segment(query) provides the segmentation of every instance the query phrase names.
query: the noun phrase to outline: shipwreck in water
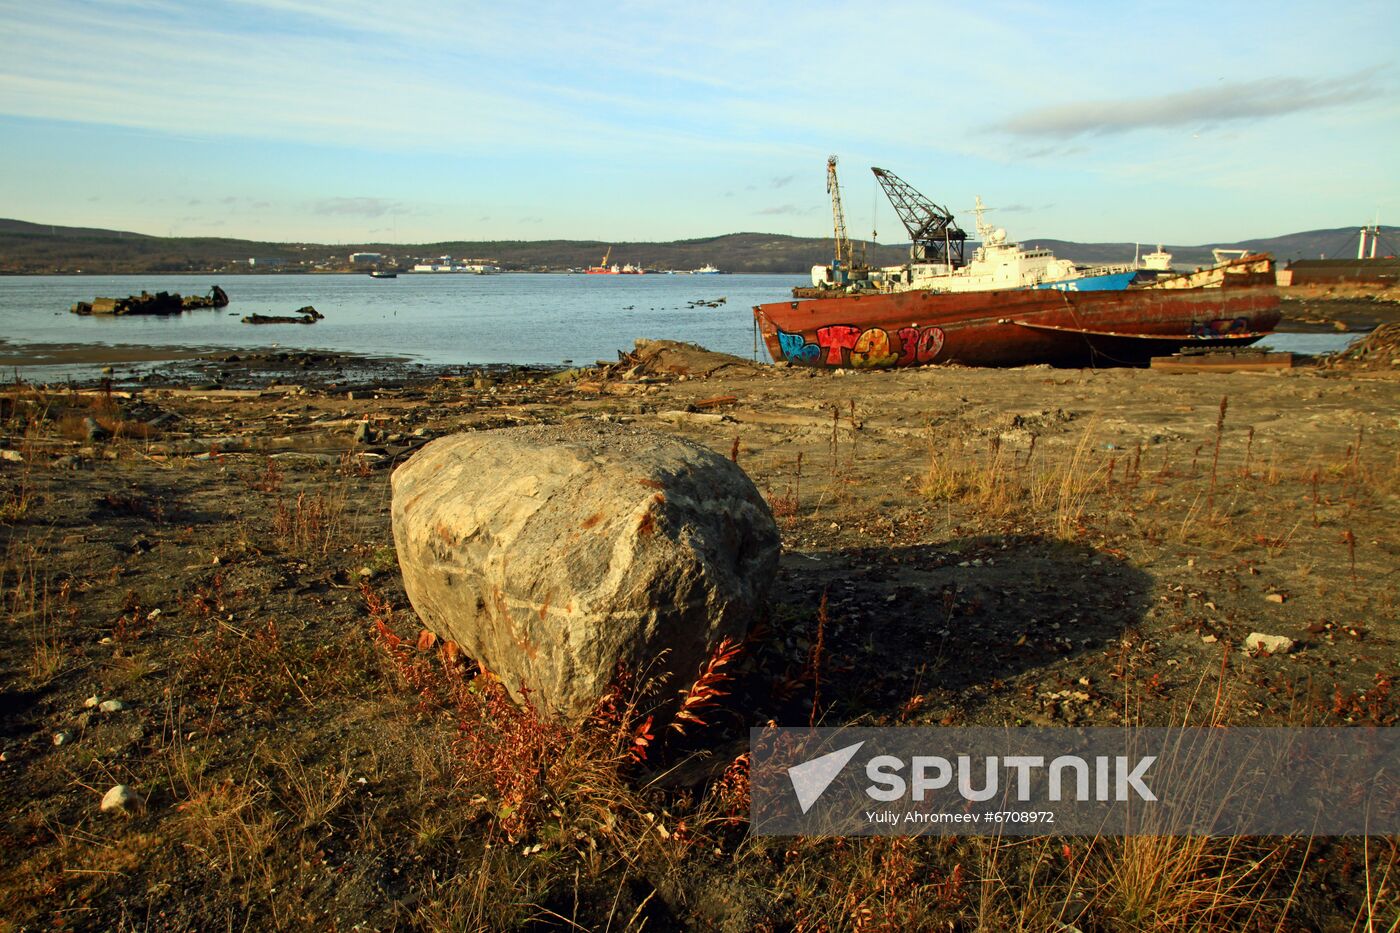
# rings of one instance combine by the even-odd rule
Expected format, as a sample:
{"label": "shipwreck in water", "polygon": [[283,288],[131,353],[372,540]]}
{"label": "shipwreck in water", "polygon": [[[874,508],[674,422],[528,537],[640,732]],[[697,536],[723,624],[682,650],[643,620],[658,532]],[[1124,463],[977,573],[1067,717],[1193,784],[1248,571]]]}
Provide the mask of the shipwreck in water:
{"label": "shipwreck in water", "polygon": [[161,291],[153,294],[143,290],[140,294],[121,298],[98,297],[91,302],[78,302],[70,307],[71,313],[82,315],[110,315],[117,316],[140,315],[170,315],[189,310],[226,307],[229,303],[228,295],[220,286],[214,285],[207,294],[182,297],[179,293]]}

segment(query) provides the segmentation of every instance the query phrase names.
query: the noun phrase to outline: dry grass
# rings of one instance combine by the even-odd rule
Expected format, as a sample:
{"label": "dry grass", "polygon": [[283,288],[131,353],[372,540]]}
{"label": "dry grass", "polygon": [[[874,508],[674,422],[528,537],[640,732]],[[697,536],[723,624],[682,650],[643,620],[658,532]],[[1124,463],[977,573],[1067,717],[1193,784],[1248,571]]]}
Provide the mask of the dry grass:
{"label": "dry grass", "polygon": [[59,675],[68,660],[69,648],[63,632],[71,631],[78,613],[71,600],[71,583],[66,580],[57,583],[52,579],[46,546],[12,539],[0,564],[0,601],[7,624],[23,632],[30,647],[25,670],[31,682],[37,685],[46,684]]}
{"label": "dry grass", "polygon": [[1082,536],[1084,512],[1095,494],[1103,489],[1109,466],[1093,462],[1096,423],[1088,424],[1068,456],[1054,457],[1033,439],[1024,455],[1012,450],[998,438],[976,443],[965,434],[957,434],[930,441],[927,462],[919,488],[923,495],[935,501],[954,501],[972,509],[974,517],[990,526],[1013,519],[1017,522],[1044,525],[1058,538],[1070,541]]}
{"label": "dry grass", "polygon": [[273,528],[274,542],[285,553],[308,557],[323,557],[330,553],[341,540],[347,521],[348,486],[340,484],[329,490],[310,493],[299,492],[295,500],[278,499]]}

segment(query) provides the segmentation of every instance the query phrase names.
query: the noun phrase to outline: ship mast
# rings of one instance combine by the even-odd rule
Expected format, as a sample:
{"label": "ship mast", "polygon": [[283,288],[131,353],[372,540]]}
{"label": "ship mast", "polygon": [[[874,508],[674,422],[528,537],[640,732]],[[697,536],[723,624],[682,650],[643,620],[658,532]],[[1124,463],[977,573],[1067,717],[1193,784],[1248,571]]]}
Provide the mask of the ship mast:
{"label": "ship mast", "polygon": [[827,190],[831,197],[833,214],[834,238],[834,253],[833,268],[850,268],[852,259],[851,245],[847,233],[836,168],[838,160],[836,155],[830,155],[827,164]]}
{"label": "ship mast", "polygon": [[872,171],[880,183],[901,221],[909,232],[911,239],[911,260],[944,263],[953,268],[963,265],[966,233],[957,227],[949,210],[934,203],[893,173],[873,166]]}

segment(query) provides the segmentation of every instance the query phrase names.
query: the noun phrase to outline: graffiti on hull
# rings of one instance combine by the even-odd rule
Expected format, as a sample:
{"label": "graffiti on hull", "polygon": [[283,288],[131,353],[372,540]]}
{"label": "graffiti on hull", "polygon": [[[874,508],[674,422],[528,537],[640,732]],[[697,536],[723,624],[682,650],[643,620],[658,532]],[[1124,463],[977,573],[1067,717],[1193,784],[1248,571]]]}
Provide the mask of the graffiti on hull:
{"label": "graffiti on hull", "polygon": [[1193,322],[1191,329],[1192,336],[1199,338],[1209,338],[1249,332],[1249,319],[1242,316],[1231,319],[1218,319],[1200,322]]}
{"label": "graffiti on hull", "polygon": [[944,345],[945,333],[937,326],[899,328],[892,333],[879,327],[863,328],[851,325],[827,325],[816,330],[816,343],[808,342],[803,335],[777,330],[778,345],[785,360],[793,364],[864,368],[888,368],[914,366],[934,362]]}

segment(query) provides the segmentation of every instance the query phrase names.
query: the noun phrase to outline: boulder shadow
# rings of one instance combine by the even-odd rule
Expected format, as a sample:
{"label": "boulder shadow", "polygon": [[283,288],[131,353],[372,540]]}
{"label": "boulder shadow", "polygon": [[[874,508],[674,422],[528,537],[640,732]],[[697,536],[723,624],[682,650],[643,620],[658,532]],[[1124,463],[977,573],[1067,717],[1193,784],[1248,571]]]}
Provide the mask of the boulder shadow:
{"label": "boulder shadow", "polygon": [[977,536],[934,545],[853,548],[784,554],[773,592],[772,620],[756,646],[760,678],[769,681],[767,715],[782,725],[806,725],[811,719],[812,696],[817,696],[818,722],[835,725],[865,716],[873,721],[962,722],[1019,676],[1107,646],[1145,617],[1154,580],[1147,573],[1118,557],[1081,544],[1040,536]]}

